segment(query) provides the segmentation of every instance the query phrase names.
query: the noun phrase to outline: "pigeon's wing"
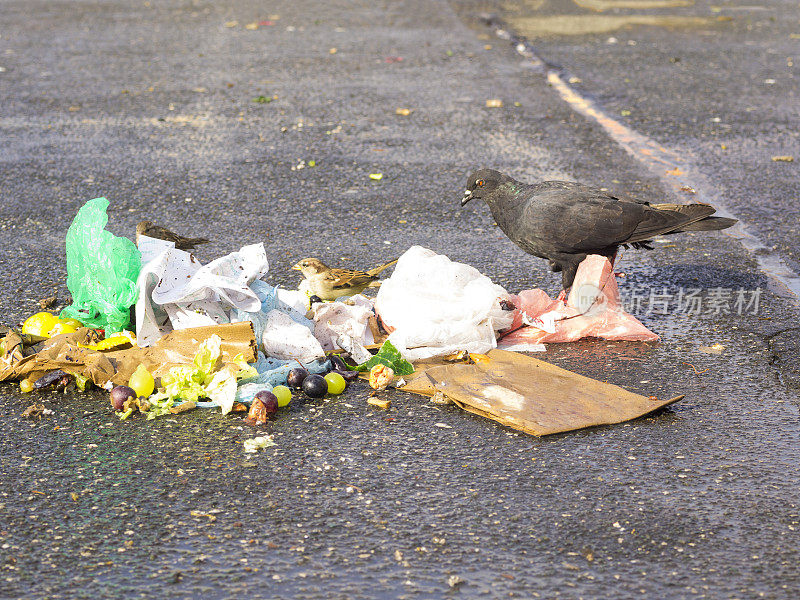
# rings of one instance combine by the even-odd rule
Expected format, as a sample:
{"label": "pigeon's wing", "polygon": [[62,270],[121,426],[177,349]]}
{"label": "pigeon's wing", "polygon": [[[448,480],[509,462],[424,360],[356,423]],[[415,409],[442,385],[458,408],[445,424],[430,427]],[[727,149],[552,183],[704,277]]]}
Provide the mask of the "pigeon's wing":
{"label": "pigeon's wing", "polygon": [[713,212],[713,208],[702,205],[695,205],[700,208],[690,211],[660,210],[645,203],[622,201],[596,188],[563,182],[553,182],[560,184],[539,189],[526,207],[525,220],[540,219],[546,223],[547,233],[540,241],[548,245],[550,250],[563,253],[578,253],[596,251],[626,243],[646,240],[663,233],[667,233],[704,218]]}
{"label": "pigeon's wing", "polygon": [[575,182],[563,181],[546,181],[528,187],[538,193],[547,192],[563,192],[572,194],[579,198],[594,198],[606,201],[613,200],[645,205],[650,205],[649,201],[644,201],[625,194],[613,194],[602,188],[587,185]]}
{"label": "pigeon's wing", "polygon": [[[705,220],[716,211],[709,205],[697,203],[689,205],[662,205],[651,207],[644,213],[644,218],[632,233],[628,241],[634,242],[647,240],[657,235],[675,232],[687,227],[692,230],[692,225]],[[698,224],[694,229],[703,230]],[[661,208],[666,206],[670,208]]]}
{"label": "pigeon's wing", "polygon": [[625,242],[636,229],[649,207],[643,204],[623,202],[595,188],[573,184],[569,189],[562,186],[539,190],[527,204],[522,219],[536,239],[535,244],[546,252],[565,253],[580,253],[608,248]]}

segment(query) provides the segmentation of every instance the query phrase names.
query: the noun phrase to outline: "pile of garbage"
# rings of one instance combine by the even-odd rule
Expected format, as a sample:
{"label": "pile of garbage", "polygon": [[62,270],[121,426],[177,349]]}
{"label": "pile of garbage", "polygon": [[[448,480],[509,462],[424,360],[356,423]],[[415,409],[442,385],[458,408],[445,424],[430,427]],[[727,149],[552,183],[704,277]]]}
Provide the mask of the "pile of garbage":
{"label": "pile of garbage", "polygon": [[[149,419],[199,408],[218,407],[222,413],[246,412],[249,425],[262,425],[301,392],[311,399],[340,394],[360,375],[378,392],[393,387],[441,399],[448,382],[469,382],[475,402],[455,392],[450,399],[468,410],[536,434],[552,432],[524,414],[526,385],[541,385],[520,374],[521,389],[515,391],[484,381],[481,394],[474,393],[477,379],[489,377],[479,365],[505,366],[507,376],[529,370],[534,359],[524,356],[509,357],[502,350],[541,350],[545,342],[573,341],[585,336],[652,341],[659,338],[621,308],[612,268],[605,258],[593,256],[582,264],[569,297],[552,300],[541,290],[526,290],[514,296],[475,269],[415,245],[398,259],[391,276],[384,280],[374,300],[361,294],[326,302],[314,302],[307,291],[276,288],[263,281],[270,267],[263,244],[251,244],[204,265],[189,251],[176,248],[176,242],[140,235],[135,243],[106,231],[108,200],[99,197],[84,204],[66,233],[67,285],[73,300],[58,316],[43,311],[27,318],[20,329],[8,329],[0,345],[0,381],[18,380],[22,393],[75,383],[81,391],[92,384],[110,391],[110,403],[122,420],[139,413]],[[638,416],[665,404],[613,387],[592,397],[629,395]],[[389,400],[371,397],[371,403],[388,408]]]}

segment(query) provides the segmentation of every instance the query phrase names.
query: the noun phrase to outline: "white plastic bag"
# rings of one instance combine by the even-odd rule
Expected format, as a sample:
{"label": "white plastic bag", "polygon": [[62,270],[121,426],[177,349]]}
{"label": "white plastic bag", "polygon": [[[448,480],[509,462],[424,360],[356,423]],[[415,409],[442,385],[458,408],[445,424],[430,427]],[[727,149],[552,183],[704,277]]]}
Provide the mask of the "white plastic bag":
{"label": "white plastic bag", "polygon": [[288,314],[279,310],[272,310],[268,314],[261,340],[263,349],[266,356],[284,360],[294,359],[304,363],[310,362],[325,355],[321,345],[314,336],[310,328],[293,320]]}
{"label": "white plastic bag", "polygon": [[261,300],[251,287],[252,283],[265,275],[269,267],[263,243],[253,244],[203,265],[190,253],[174,248],[174,244],[157,240],[147,240],[149,261],[143,266],[138,279],[139,296],[136,306],[136,330],[138,343],[142,346],[150,345],[172,330],[231,322],[229,314],[233,308],[249,312],[261,311]]}
{"label": "white plastic bag", "polygon": [[352,297],[348,303],[339,302],[317,303],[313,305],[314,335],[326,351],[331,351],[340,347],[336,342],[337,338],[344,334],[364,345],[375,343],[372,334],[368,326],[368,320],[373,315],[372,300],[362,295],[357,295]]}
{"label": "white plastic bag", "polygon": [[375,310],[385,325],[393,329],[389,339],[407,360],[417,360],[464,350],[483,354],[496,346],[496,332],[509,327],[513,320],[513,311],[504,311],[500,305],[500,299],[511,299],[507,291],[471,266],[451,261],[448,257],[419,246],[412,246],[399,260],[391,277],[383,281],[375,302]]}

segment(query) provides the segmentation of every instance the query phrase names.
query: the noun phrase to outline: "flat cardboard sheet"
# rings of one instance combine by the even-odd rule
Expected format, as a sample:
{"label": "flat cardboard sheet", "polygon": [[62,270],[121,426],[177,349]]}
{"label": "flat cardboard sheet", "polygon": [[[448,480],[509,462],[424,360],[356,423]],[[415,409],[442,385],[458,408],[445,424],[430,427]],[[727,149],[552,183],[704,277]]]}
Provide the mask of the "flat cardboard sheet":
{"label": "flat cardboard sheet", "polygon": [[441,364],[418,364],[416,373],[406,379],[408,384],[398,389],[428,396],[440,392],[463,409],[496,421],[504,425],[538,436],[565,432],[593,426],[619,423],[640,417],[680,400],[683,396],[665,400],[655,400],[626,390],[618,386],[601,382],[522,354],[500,350],[493,350],[485,355],[470,355],[475,363]]}
{"label": "flat cardboard sheet", "polygon": [[49,371],[60,369],[72,374],[78,374],[88,377],[98,386],[103,386],[109,381],[116,385],[127,384],[133,371],[142,363],[156,377],[163,375],[173,366],[191,364],[200,343],[215,333],[221,337],[222,363],[230,363],[240,353],[248,363],[256,361],[256,346],[252,324],[248,321],[237,323],[177,330],[165,336],[152,346],[145,348],[132,347],[110,351],[99,351],[78,346],[95,342],[92,330],[83,328],[73,333],[57,336],[47,341],[39,352],[30,356],[22,357],[20,336],[10,332],[6,338],[6,352],[0,360],[0,381],[29,378],[35,379]]}

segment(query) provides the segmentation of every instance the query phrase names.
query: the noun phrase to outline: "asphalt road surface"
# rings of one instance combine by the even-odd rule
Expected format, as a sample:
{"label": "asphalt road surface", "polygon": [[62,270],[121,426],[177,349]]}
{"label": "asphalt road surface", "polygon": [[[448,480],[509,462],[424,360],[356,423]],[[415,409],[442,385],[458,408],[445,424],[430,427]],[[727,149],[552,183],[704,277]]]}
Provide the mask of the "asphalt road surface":
{"label": "asphalt road surface", "polygon": [[[249,456],[241,444],[255,433],[235,418],[207,410],[151,421],[114,418],[104,393],[23,396],[13,384],[0,384],[0,597],[15,598],[506,598],[796,598],[800,589],[797,298],[764,268],[764,256],[798,272],[798,125],[796,80],[800,26],[794,2],[653,7],[649,2],[374,2],[68,2],[5,0],[0,8],[0,321],[13,325],[38,309],[38,298],[67,295],[64,234],[77,209],[91,197],[110,199],[109,230],[132,238],[136,223],[146,217],[190,235],[214,238],[197,253],[203,261],[262,240],[271,259],[270,282],[294,287],[299,279],[288,267],[308,255],[346,266],[372,267],[418,243],[474,266],[511,291],[539,286],[555,293],[559,278],[501,236],[484,205],[458,206],[468,173],[478,166],[496,166],[521,179],[567,178],[658,201],[712,200],[743,220],[745,233],[678,236],[648,252],[627,252],[621,261],[623,298],[642,298],[636,315],[662,338],[654,344],[589,341],[549,348],[540,358],[649,395],[687,395],[671,409],[635,422],[543,438],[524,435],[451,407],[434,407],[420,397],[396,392],[388,413],[369,406],[363,384],[332,400],[294,405],[269,427],[277,446]],[[678,158],[661,170],[635,149],[650,139]],[[679,292],[701,289],[703,314],[678,309]],[[557,81],[601,111],[600,121],[577,110]],[[497,29],[523,34],[536,53],[524,57]],[[19,416],[34,399],[55,412],[37,422]],[[667,170],[689,179],[676,189]],[[737,293],[759,304],[735,307]],[[480,13],[494,13],[505,25],[480,19]],[[649,312],[651,292],[663,302]]]}

